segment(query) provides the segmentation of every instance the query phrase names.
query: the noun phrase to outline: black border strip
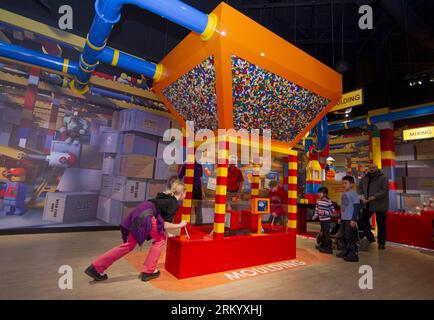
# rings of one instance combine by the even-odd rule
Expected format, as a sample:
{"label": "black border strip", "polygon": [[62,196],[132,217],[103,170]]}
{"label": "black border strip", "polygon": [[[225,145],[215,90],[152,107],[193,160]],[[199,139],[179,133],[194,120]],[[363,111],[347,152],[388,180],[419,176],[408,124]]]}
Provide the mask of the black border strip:
{"label": "black border strip", "polygon": [[30,234],[34,234],[55,233],[78,232],[101,231],[110,231],[119,230],[120,226],[79,226],[77,227],[52,227],[24,228],[2,229],[0,231],[0,235],[9,235]]}

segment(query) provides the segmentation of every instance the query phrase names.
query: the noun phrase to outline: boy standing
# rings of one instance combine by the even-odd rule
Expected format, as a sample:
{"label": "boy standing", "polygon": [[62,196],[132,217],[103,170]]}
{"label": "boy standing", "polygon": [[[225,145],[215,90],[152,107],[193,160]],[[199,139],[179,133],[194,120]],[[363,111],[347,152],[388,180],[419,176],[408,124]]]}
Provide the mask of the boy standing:
{"label": "boy standing", "polygon": [[345,176],[342,181],[345,191],[342,195],[341,216],[341,227],[343,228],[344,240],[344,249],[336,255],[339,257],[344,258],[345,261],[354,262],[358,262],[358,252],[357,245],[358,237],[357,224],[360,208],[360,200],[358,194],[353,188],[355,182],[353,176]]}

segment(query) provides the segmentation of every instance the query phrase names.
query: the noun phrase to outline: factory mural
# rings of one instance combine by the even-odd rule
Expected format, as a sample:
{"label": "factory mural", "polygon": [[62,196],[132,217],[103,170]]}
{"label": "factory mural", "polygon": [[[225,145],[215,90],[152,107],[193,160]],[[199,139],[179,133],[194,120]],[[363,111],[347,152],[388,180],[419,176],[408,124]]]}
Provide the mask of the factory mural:
{"label": "factory mural", "polygon": [[[110,100],[91,94],[86,99],[38,90],[32,91],[31,84],[26,89],[0,80],[0,229],[119,225],[122,218],[138,203],[165,189],[168,177],[177,174],[178,166],[169,166],[162,160],[165,144],[162,140],[163,132],[172,126],[171,119],[160,111],[167,111],[163,104],[150,101],[134,101],[145,106],[141,109],[119,109]],[[34,83],[57,85],[63,81],[60,76],[42,71],[33,76],[30,68],[17,65],[0,63],[0,72],[14,80],[33,79]],[[28,103],[34,98],[34,105]]]}

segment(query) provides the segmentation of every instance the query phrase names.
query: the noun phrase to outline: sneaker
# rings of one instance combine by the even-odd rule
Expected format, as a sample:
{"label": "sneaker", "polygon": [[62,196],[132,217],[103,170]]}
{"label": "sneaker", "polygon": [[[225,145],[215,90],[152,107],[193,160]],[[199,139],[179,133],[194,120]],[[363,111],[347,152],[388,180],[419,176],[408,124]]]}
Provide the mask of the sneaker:
{"label": "sneaker", "polygon": [[372,243],[376,242],[375,238],[367,238],[370,243]]}
{"label": "sneaker", "polygon": [[385,249],[385,245],[383,244],[379,244],[378,247],[379,250],[384,250]]}
{"label": "sneaker", "polygon": [[348,251],[347,250],[343,250],[339,252],[335,255],[339,258],[343,258],[347,256],[348,255]]}
{"label": "sneaker", "polygon": [[344,257],[344,260],[348,262],[358,262],[359,260],[358,255],[352,254],[350,255],[348,255]]}
{"label": "sneaker", "polygon": [[140,278],[141,276],[141,280],[146,282],[147,281],[157,278],[160,276],[160,272],[161,271],[157,270],[153,273],[148,273],[142,272]]}
{"label": "sneaker", "polygon": [[332,248],[321,248],[320,246],[319,251],[319,252],[327,254],[333,254],[333,252]]}
{"label": "sneaker", "polygon": [[86,273],[89,277],[93,278],[94,281],[103,281],[108,279],[108,276],[105,274],[101,274],[97,271],[93,265],[90,265],[85,271],[85,275]]}

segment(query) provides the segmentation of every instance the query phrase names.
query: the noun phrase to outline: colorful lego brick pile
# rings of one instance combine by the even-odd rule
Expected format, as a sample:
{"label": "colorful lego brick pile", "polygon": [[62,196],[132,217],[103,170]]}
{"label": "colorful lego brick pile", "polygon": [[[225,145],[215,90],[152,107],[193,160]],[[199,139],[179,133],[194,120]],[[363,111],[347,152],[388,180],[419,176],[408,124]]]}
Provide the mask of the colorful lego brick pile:
{"label": "colorful lego brick pile", "polygon": [[201,129],[209,129],[214,130],[218,128],[217,117],[217,99],[215,85],[215,80],[214,57],[210,56],[202,62],[162,91],[164,95],[171,104],[182,117],[186,121],[194,121],[195,131]]}
{"label": "colorful lego brick pile", "polygon": [[292,141],[328,104],[328,100],[285,79],[243,59],[233,55],[232,60],[233,94],[233,117],[234,128],[238,129],[271,129],[272,139],[288,142]]}

